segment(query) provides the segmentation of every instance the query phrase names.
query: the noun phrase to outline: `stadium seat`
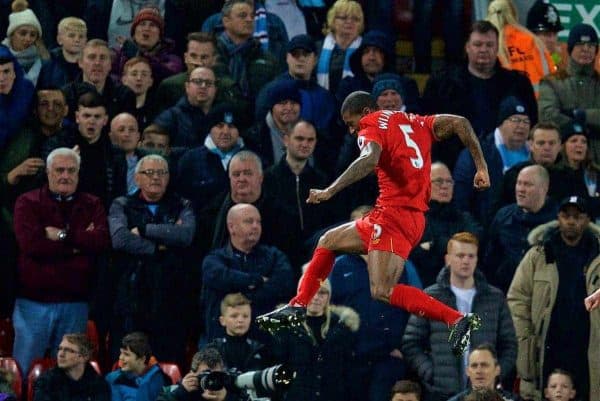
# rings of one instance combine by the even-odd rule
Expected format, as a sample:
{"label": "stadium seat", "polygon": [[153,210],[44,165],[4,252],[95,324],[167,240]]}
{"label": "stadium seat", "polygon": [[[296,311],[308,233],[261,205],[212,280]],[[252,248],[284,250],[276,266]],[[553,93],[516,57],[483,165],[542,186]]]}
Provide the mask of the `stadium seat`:
{"label": "stadium seat", "polygon": [[181,379],[181,373],[179,367],[174,363],[164,362],[160,362],[159,365],[165,374],[167,374],[171,379],[173,384],[174,384],[178,383]]}
{"label": "stadium seat", "polygon": [[27,401],[33,401],[34,392],[34,388],[35,382],[40,375],[45,371],[55,366],[56,364],[56,360],[51,358],[41,358],[33,361],[29,370],[27,377]]}
{"label": "stadium seat", "polygon": [[99,356],[100,346],[99,336],[95,322],[91,320],[87,320],[87,325],[86,334],[93,346],[93,349],[91,359],[98,359]]}
{"label": "stadium seat", "polygon": [[21,400],[22,392],[23,378],[21,370],[17,362],[14,358],[10,357],[0,357],[0,368],[8,372],[12,375],[12,384],[13,390],[16,396],[17,400]]}

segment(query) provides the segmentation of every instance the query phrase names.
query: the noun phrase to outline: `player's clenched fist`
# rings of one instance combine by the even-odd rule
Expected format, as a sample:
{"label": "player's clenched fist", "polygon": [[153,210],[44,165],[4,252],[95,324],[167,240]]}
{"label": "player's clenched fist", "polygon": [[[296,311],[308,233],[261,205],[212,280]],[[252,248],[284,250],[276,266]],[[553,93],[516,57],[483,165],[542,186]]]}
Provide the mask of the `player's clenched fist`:
{"label": "player's clenched fist", "polygon": [[475,175],[474,178],[474,187],[479,190],[483,190],[489,188],[490,186],[490,180],[489,175],[487,169],[483,170],[478,170]]}
{"label": "player's clenched fist", "polygon": [[327,189],[323,190],[314,189],[310,189],[309,196],[306,202],[310,204],[317,204],[323,201],[326,201],[331,198],[332,195],[330,193]]}

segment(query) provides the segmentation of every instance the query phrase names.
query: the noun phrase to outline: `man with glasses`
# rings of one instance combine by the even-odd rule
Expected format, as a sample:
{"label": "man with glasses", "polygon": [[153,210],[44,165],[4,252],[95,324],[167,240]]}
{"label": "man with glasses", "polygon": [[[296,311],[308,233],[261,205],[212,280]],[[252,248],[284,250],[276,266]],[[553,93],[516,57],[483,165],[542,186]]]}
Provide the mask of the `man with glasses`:
{"label": "man with glasses", "polygon": [[169,132],[171,147],[180,147],[189,148],[202,145],[206,136],[206,131],[204,125],[206,116],[212,108],[217,94],[217,80],[214,71],[208,67],[197,67],[190,74],[185,84],[185,95],[180,98],[176,105],[164,111],[155,119],[154,123],[162,127]]}
{"label": "man with glasses", "polygon": [[47,140],[63,130],[63,120],[67,113],[66,101],[63,93],[57,87],[46,87],[37,90],[36,103],[33,112],[34,116],[8,142],[0,152],[0,193],[4,195],[0,196],[0,238],[4,239],[0,245],[0,260],[3,260],[6,265],[0,285],[0,317],[6,317],[10,316],[15,291],[16,247],[12,225],[12,219],[15,201],[18,196],[41,185],[43,180],[45,162],[42,158],[41,148]]}
{"label": "man with glasses", "polygon": [[526,145],[532,118],[532,110],[528,108],[527,103],[516,97],[510,96],[503,99],[499,106],[496,127],[494,131],[481,140],[481,147],[485,158],[488,163],[491,183],[490,189],[483,192],[477,192],[472,187],[472,177],[475,170],[475,165],[469,152],[465,149],[459,155],[453,172],[453,176],[455,181],[454,196],[455,205],[461,210],[470,212],[482,224],[487,225],[494,214],[494,204],[497,198],[501,185],[503,174],[514,165],[529,159],[529,150]]}
{"label": "man with glasses", "polygon": [[419,244],[412,251],[409,258],[417,267],[424,288],[434,284],[439,271],[444,265],[444,258],[448,241],[455,233],[464,231],[469,232],[480,238],[482,233],[482,227],[478,224],[470,213],[459,210],[453,203],[454,181],[447,166],[439,161],[431,164],[431,196],[426,214],[425,230]]}
{"label": "man with glasses", "polygon": [[569,55],[566,70],[546,77],[540,82],[539,97],[539,107],[540,119],[551,121],[559,125],[562,129],[570,125],[575,120],[583,124],[587,123],[590,130],[590,148],[594,162],[598,163],[600,159],[600,142],[597,138],[600,133],[600,116],[596,111],[600,106],[600,78],[594,68],[594,64],[598,50],[598,36],[593,26],[581,23],[572,27],[569,34],[567,45]]}
{"label": "man with glasses", "polygon": [[33,401],[79,401],[83,400],[110,401],[111,397],[110,388],[108,384],[89,363],[93,350],[93,345],[84,333],[75,333],[64,335],[57,351],[57,366],[41,374],[35,383]]}
{"label": "man with glasses", "polygon": [[81,160],[79,154],[69,148],[60,148],[51,152],[46,161],[48,184],[21,195],[16,201],[14,215],[14,230],[19,248],[18,271],[18,293],[13,314],[13,322],[15,331],[14,356],[24,371],[28,370],[32,360],[43,357],[48,348],[56,351],[64,333],[85,332],[88,316],[88,300],[90,296],[90,288],[100,254],[109,247],[109,239],[105,213],[100,199],[80,190],[78,186]]}
{"label": "man with glasses", "polygon": [[195,232],[195,218],[189,201],[183,199],[167,190],[170,177],[169,164],[161,155],[149,155],[140,159],[135,169],[135,180],[139,190],[133,194],[115,199],[109,211],[109,224],[113,247],[115,251],[114,260],[116,275],[112,281],[118,285],[113,307],[114,314],[110,330],[112,358],[117,358],[119,349],[119,339],[132,330],[145,330],[151,339],[153,351],[158,359],[183,363],[188,324],[192,319],[190,313],[191,303],[192,264],[187,263],[186,256]]}
{"label": "man with glasses", "polygon": [[198,67],[204,67],[211,68],[214,72],[217,79],[217,93],[216,102],[221,103],[222,101],[237,102],[241,99],[241,95],[234,81],[229,74],[227,66],[219,62],[216,47],[216,40],[213,34],[204,32],[190,32],[187,37],[187,46],[184,56],[184,60],[187,70],[178,74],[174,75],[163,80],[158,86],[156,94],[157,110],[161,111],[173,106],[185,93],[185,85],[191,72]]}

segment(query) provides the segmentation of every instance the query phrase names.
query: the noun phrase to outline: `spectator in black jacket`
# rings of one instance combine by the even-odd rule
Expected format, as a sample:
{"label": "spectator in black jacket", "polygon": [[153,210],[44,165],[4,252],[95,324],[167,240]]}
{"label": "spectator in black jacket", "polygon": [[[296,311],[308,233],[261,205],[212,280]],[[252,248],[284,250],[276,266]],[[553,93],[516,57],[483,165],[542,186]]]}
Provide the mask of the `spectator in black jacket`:
{"label": "spectator in black jacket", "polygon": [[[263,188],[266,193],[276,200],[282,209],[287,210],[289,215],[294,220],[294,225],[287,227],[289,235],[294,236],[299,244],[312,235],[318,230],[332,223],[330,211],[331,207],[325,204],[317,205],[305,203],[311,188],[321,188],[326,186],[327,180],[325,174],[311,165],[312,157],[317,141],[316,128],[309,122],[300,119],[292,128],[289,133],[284,134],[285,154],[278,163],[270,167],[265,173]],[[296,278],[300,277],[300,267],[306,260],[306,255],[302,247],[298,246],[288,254],[297,273]]]}
{"label": "spectator in black jacket", "polygon": [[[272,246],[260,244],[262,230],[260,213],[256,207],[243,203],[232,206],[227,215],[227,229],[229,233],[229,241],[224,247],[213,250],[207,255],[202,264],[202,302],[205,324],[205,339],[209,341],[223,335],[224,331],[219,322],[221,300],[229,293],[240,292],[251,300],[255,313],[259,315],[273,309],[279,302],[284,302],[293,291],[293,281],[291,268],[288,259],[283,252]],[[257,333],[256,329],[250,333]]]}
{"label": "spectator in black jacket", "polygon": [[[537,123],[537,106],[530,80],[522,73],[505,69],[497,62],[498,46],[498,31],[489,21],[477,21],[472,25],[470,35],[465,46],[468,62],[460,66],[450,66],[432,75],[426,85],[423,96],[423,111],[428,114],[441,113],[449,113],[464,116],[470,121],[477,135],[481,137],[494,130],[501,100],[511,95],[523,100],[526,109],[531,111],[531,124]],[[462,146],[458,140],[438,144],[434,144],[432,158],[442,161],[452,170],[459,152]]]}
{"label": "spectator in black jacket", "polygon": [[58,348],[57,359],[57,366],[43,373],[35,382],[33,401],[110,401],[111,394],[109,385],[94,369],[89,363],[93,350],[93,345],[85,334],[65,334]]}
{"label": "spectator in black jacket", "polygon": [[111,68],[111,54],[106,42],[99,39],[92,39],[87,42],[83,48],[81,57],[79,59],[79,66],[81,73],[77,79],[62,88],[66,95],[69,108],[69,118],[73,121],[79,97],[83,94],[90,92],[95,92],[101,96],[106,106],[106,112],[111,120],[117,114],[123,112],[128,112],[134,115],[136,108],[136,98],[134,93],[127,87],[119,83],[114,81],[108,76]]}
{"label": "spectator in black jacket", "polygon": [[214,107],[207,115],[205,119],[204,129],[208,130],[208,134],[204,140],[203,145],[188,150],[183,154],[178,163],[176,187],[179,194],[192,201],[195,210],[199,210],[205,206],[208,201],[221,192],[226,190],[228,186],[228,180],[227,171],[230,161],[234,155],[244,148],[244,142],[240,135],[238,127],[239,117],[231,104],[223,104]]}
{"label": "spectator in black jacket", "polygon": [[183,364],[188,325],[192,319],[191,314],[193,292],[192,265],[186,257],[195,232],[195,218],[189,202],[167,190],[169,179],[168,162],[160,155],[148,155],[139,160],[135,169],[135,180],[139,190],[131,195],[119,197],[112,203],[108,219],[113,248],[116,252],[113,263],[116,271],[112,282],[117,284],[116,297],[113,307],[114,314],[111,323],[112,355],[115,359],[119,349],[119,339],[130,330],[144,330],[151,335],[152,348],[158,360],[170,360]]}
{"label": "spectator in black jacket", "polygon": [[496,286],[506,293],[511,283],[516,270],[521,260],[530,247],[528,236],[531,230],[538,226],[554,220],[558,212],[558,204],[552,199],[547,197],[549,182],[549,176],[547,171],[543,166],[535,165],[523,168],[519,174],[515,186],[516,202],[501,208],[496,214],[490,226],[483,262],[483,270],[489,282]]}
{"label": "spectator in black jacket", "polygon": [[73,17],[67,17],[62,19],[58,25],[57,41],[60,47],[55,48],[50,51],[50,60],[45,61],[41,70],[37,85],[39,87],[43,87],[51,85],[61,87],[75,80],[80,73],[78,63],[84,46],[87,40],[87,27],[85,21],[79,18]]}
{"label": "spectator in black jacket", "polygon": [[[483,343],[490,343],[497,348],[502,380],[511,376],[515,369],[517,350],[517,341],[514,327],[505,297],[500,290],[488,284],[483,275],[477,269],[478,240],[471,233],[456,233],[448,243],[446,265],[438,276],[437,283],[425,289],[427,294],[464,313],[472,312],[482,316],[482,328],[471,335],[471,348]],[[417,373],[424,387],[428,400],[445,400],[466,388],[464,373],[467,366],[467,355],[457,356],[453,354],[447,341],[449,330],[446,324],[432,321],[416,315],[411,315],[403,339],[402,351],[407,362]]]}
{"label": "spectator in black jacket", "polygon": [[470,213],[461,211],[452,204],[454,185],[454,181],[447,166],[440,162],[434,162],[431,167],[431,198],[429,204],[429,209],[426,213],[426,223],[425,230],[420,243],[410,254],[409,259],[417,266],[418,272],[424,287],[435,284],[436,278],[440,270],[444,265],[444,257],[446,253],[448,240],[455,234],[459,232],[469,232],[480,238],[483,232],[482,228]]}

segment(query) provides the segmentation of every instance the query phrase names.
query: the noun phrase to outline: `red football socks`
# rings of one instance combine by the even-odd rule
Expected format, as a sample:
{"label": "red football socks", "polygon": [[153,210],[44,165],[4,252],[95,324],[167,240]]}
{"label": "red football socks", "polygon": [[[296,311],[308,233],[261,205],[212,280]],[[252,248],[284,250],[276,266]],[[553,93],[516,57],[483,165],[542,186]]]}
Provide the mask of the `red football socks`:
{"label": "red football socks", "polygon": [[464,316],[461,313],[430,296],[418,288],[400,284],[394,286],[390,299],[390,304],[401,308],[413,314],[433,320],[445,322],[449,325],[453,325]]}
{"label": "red football socks", "polygon": [[296,305],[307,306],[319,289],[322,281],[326,279],[332,270],[335,259],[335,253],[325,248],[319,247],[315,249],[315,250],[306,272],[305,272],[296,296],[290,301],[290,305]]}

